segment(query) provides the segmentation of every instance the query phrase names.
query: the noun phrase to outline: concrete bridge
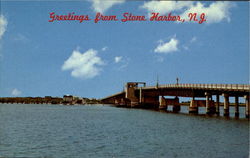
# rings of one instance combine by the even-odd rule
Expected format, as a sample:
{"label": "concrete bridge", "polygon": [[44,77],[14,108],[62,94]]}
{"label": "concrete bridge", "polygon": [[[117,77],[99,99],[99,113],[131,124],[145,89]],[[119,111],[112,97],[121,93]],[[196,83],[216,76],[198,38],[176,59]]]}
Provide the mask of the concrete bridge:
{"label": "concrete bridge", "polygon": [[[239,98],[243,97],[245,101],[245,114],[248,119],[250,115],[250,104],[249,99],[250,89],[250,85],[236,84],[174,84],[170,84],[151,86],[146,86],[146,82],[128,82],[125,86],[125,90],[121,92],[105,98],[101,99],[102,103],[107,104],[114,104],[120,106],[136,108],[138,107],[143,108],[152,108],[167,109],[168,105],[173,105],[173,112],[179,112],[181,107],[179,101],[179,97],[187,97],[191,98],[189,109],[189,113],[198,113],[200,107],[206,107],[206,114],[220,114],[220,96],[224,96],[224,116],[229,116],[229,97],[235,97],[235,116],[238,117],[239,115]],[[212,96],[216,96],[214,101]]]}

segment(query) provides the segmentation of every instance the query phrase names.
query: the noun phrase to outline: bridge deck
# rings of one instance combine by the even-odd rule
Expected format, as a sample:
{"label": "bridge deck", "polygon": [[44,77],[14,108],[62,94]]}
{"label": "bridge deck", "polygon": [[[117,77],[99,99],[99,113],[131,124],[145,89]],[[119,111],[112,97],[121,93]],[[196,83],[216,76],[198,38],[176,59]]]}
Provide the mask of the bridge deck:
{"label": "bridge deck", "polygon": [[[168,89],[171,90],[172,88],[172,91],[176,89],[183,91],[183,93],[185,92],[185,90],[189,90],[184,96],[184,94],[177,94],[179,95],[185,97],[190,97],[193,95],[188,93],[190,93],[190,90],[206,91],[206,90],[211,91],[219,91],[226,92],[237,93],[237,95],[242,94],[250,93],[250,85],[242,84],[164,84],[162,85],[155,86],[139,87],[135,89],[139,90],[140,89],[148,91],[157,91],[157,89],[167,90],[166,92],[168,92]],[[123,91],[106,97],[101,99],[102,100],[118,97],[122,95],[125,95],[125,91]],[[204,93],[200,94],[201,93],[197,93],[195,94],[201,96],[199,97],[204,97]],[[176,94],[173,94],[169,96],[176,95]]]}
{"label": "bridge deck", "polygon": [[108,96],[104,98],[100,99],[103,100],[108,99],[114,97],[125,94],[125,92],[123,91],[118,93],[117,93],[110,96]]}

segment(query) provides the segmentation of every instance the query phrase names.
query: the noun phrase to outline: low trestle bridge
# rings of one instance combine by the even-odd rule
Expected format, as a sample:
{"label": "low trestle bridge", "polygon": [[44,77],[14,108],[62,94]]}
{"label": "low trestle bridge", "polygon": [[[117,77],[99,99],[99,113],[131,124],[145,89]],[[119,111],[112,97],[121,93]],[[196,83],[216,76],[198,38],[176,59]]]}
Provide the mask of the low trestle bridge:
{"label": "low trestle bridge", "polygon": [[[147,108],[152,108],[167,109],[168,105],[173,105],[173,112],[179,112],[181,107],[179,101],[179,97],[187,97],[191,98],[189,109],[189,113],[198,113],[200,107],[206,107],[206,114],[220,114],[220,96],[224,96],[224,116],[229,116],[229,97],[235,97],[235,116],[238,117],[239,115],[239,99],[240,97],[244,98],[245,102],[245,114],[248,119],[250,115],[250,104],[249,99],[250,89],[250,85],[238,84],[170,84],[151,86],[146,86],[146,83],[142,82],[128,82],[125,86],[125,90],[121,92],[105,98],[101,99],[102,102],[108,104],[115,104],[120,106],[136,108],[138,107]],[[212,96],[216,96],[214,101]],[[175,98],[167,98],[170,96]],[[200,98],[206,98],[203,100]]]}

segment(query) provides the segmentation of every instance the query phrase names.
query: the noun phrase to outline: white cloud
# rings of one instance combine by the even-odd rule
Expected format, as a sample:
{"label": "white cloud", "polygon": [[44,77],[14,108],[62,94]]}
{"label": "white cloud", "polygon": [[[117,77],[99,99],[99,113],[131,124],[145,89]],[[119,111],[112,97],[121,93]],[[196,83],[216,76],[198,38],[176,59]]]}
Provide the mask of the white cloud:
{"label": "white cloud", "polygon": [[191,6],[193,2],[189,1],[185,2],[185,1],[176,2],[178,1],[151,1],[149,2],[145,2],[141,7],[141,8],[149,10],[147,11],[150,12],[156,12],[161,14],[165,14],[173,11],[177,11],[187,7],[190,7]]}
{"label": "white cloud", "polygon": [[222,21],[223,20],[227,20],[229,23],[230,19],[230,14],[229,9],[233,7],[235,3],[229,2],[224,2],[220,1],[216,2],[212,2],[209,6],[205,6],[204,3],[191,1],[179,1],[181,2],[173,1],[151,1],[149,2],[145,2],[141,7],[141,8],[146,9],[149,13],[154,12],[156,12],[162,14],[166,14],[172,12],[179,12],[179,15],[183,18],[187,19],[189,13],[197,13],[199,16],[201,13],[205,13],[205,16],[207,20],[206,23],[217,23]]}
{"label": "white cloud", "polygon": [[220,22],[224,20],[228,20],[226,21],[230,22],[230,14],[229,9],[235,5],[231,4],[233,3],[227,2],[218,1],[218,2],[211,3],[208,7],[205,7],[203,3],[197,2],[196,5],[193,5],[180,16],[184,17],[188,17],[188,14],[191,13],[197,13],[199,16],[201,13],[205,13],[206,18],[206,22],[209,23],[216,23]]}
{"label": "white cloud", "polygon": [[11,95],[14,96],[18,96],[22,94],[23,93],[19,90],[15,88],[15,89],[12,90]]}
{"label": "white cloud", "polygon": [[106,46],[104,47],[100,50],[105,51],[109,48]]}
{"label": "white cloud", "polygon": [[0,15],[0,39],[1,41],[2,37],[4,34],[7,28],[7,25],[8,23],[6,19],[3,15]]}
{"label": "white cloud", "polygon": [[92,4],[92,6],[95,12],[99,12],[103,13],[105,12],[114,5],[123,3],[124,2],[126,1],[124,0],[114,0],[110,1],[100,0],[91,0]]}
{"label": "white cloud", "polygon": [[71,75],[74,77],[78,78],[87,79],[92,78],[100,74],[101,70],[101,68],[100,66],[104,65],[104,63],[100,57],[99,58],[98,53],[97,51],[93,49],[90,49],[83,53],[82,53],[78,50],[74,50],[72,54],[64,63],[62,67],[62,70],[72,70]]}
{"label": "white cloud", "polygon": [[122,56],[117,56],[114,58],[115,62],[115,63],[119,63],[122,59]]}
{"label": "white cloud", "polygon": [[114,66],[114,69],[119,71],[123,71],[125,68],[129,66],[130,58],[120,56],[116,56],[114,59],[114,64],[115,62],[116,66]]}
{"label": "white cloud", "polygon": [[162,42],[160,43],[159,44],[154,50],[155,53],[168,53],[178,51],[178,45],[179,41],[175,38],[171,38],[171,40],[169,42],[163,43]]}

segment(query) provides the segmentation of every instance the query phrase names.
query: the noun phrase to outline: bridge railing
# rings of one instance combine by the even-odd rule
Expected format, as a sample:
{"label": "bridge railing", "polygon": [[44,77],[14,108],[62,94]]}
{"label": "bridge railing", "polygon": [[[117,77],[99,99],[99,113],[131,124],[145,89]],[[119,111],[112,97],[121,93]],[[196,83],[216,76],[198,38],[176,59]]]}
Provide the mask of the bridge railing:
{"label": "bridge railing", "polygon": [[[166,84],[162,85],[158,85],[158,88],[186,88],[201,89],[218,89],[235,90],[250,90],[250,85],[242,84]],[[157,88],[156,86],[146,86],[148,87],[143,87],[143,89],[146,89]]]}

